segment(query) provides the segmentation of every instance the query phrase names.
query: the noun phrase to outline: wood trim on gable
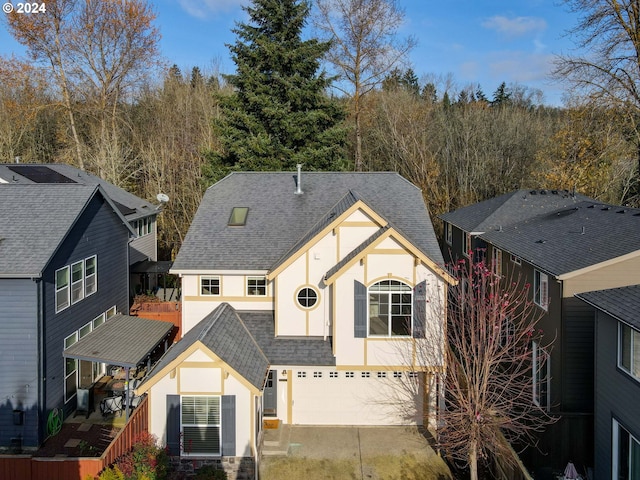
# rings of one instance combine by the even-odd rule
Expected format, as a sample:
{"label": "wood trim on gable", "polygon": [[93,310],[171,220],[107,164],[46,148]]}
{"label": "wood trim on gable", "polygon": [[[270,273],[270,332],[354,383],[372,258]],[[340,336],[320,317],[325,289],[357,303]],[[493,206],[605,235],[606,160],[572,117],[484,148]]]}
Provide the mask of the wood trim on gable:
{"label": "wood trim on gable", "polygon": [[358,210],[362,210],[364,214],[370,217],[375,224],[380,228],[386,226],[388,222],[374,211],[365,203],[361,200],[358,200],[350,207],[333,221],[309,240],[306,244],[302,246],[281,264],[266,275],[267,280],[272,280],[283,271],[287,268],[301,256],[313,245],[330,232],[337,228],[351,215]]}
{"label": "wood trim on gable", "polygon": [[[368,254],[389,253],[386,249],[379,251],[375,249],[380,243],[390,237],[399,243],[408,253],[412,255],[427,267],[442,278],[447,283],[453,285],[457,282],[448,272],[439,266],[425,255],[404,237],[391,227],[379,237],[343,266],[330,277],[324,279],[325,285],[330,285],[345,271],[358,262],[365,258]],[[395,250],[394,253],[400,253]]]}

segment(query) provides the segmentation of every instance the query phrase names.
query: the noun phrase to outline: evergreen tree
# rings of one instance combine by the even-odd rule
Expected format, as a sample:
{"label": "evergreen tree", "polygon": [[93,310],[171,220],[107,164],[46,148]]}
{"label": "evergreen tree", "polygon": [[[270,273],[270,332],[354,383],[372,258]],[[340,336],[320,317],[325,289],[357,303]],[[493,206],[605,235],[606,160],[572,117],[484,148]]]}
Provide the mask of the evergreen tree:
{"label": "evergreen tree", "polygon": [[504,81],[503,81],[493,94],[492,106],[504,106],[510,103],[511,92],[509,92]]}
{"label": "evergreen tree", "polygon": [[236,43],[228,46],[237,68],[236,74],[224,77],[235,93],[219,97],[222,110],[221,120],[216,123],[221,143],[221,151],[212,155],[211,171],[207,172],[210,177],[218,177],[230,169],[247,170],[292,170],[298,162],[310,169],[339,169],[343,163],[346,132],[342,124],[346,114],[343,106],[327,97],[326,92],[332,81],[324,71],[319,73],[320,60],[329,47],[329,43],[322,43],[314,39],[302,41],[301,34],[311,8],[305,0],[253,0],[250,6],[244,8],[251,18],[247,24],[239,23],[233,31],[237,37]]}

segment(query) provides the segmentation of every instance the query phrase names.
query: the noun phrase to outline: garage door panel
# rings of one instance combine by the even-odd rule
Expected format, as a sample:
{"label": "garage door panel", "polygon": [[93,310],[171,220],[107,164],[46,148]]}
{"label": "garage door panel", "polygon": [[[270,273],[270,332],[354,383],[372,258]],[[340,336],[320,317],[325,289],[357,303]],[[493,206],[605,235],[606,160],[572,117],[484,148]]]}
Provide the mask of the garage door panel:
{"label": "garage door panel", "polygon": [[422,395],[408,395],[401,382],[392,378],[377,378],[377,372],[367,372],[368,377],[363,377],[361,372],[334,372],[322,371],[306,371],[306,377],[302,377],[297,374],[293,374],[292,397],[292,423],[297,424],[328,425],[397,425],[421,423]]}

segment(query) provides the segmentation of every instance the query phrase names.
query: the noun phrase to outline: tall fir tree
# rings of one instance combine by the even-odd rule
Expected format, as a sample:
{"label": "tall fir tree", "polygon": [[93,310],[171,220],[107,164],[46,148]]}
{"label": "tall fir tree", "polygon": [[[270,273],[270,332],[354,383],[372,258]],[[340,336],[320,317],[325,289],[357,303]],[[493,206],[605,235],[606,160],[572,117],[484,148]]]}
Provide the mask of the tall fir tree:
{"label": "tall fir tree", "polygon": [[299,0],[253,0],[251,5],[244,8],[250,16],[249,23],[239,23],[233,31],[237,37],[236,43],[228,46],[237,68],[236,74],[226,76],[227,83],[233,87],[233,94],[219,97],[222,110],[221,119],[216,125],[221,141],[221,150],[213,154],[209,176],[218,177],[229,170],[291,170],[300,162],[307,168],[316,170],[339,169],[344,165],[346,134],[344,125],[345,111],[344,106],[327,96],[327,90],[333,80],[324,71],[319,72],[321,58],[330,45],[313,39],[303,41],[301,37],[310,9],[308,2]]}

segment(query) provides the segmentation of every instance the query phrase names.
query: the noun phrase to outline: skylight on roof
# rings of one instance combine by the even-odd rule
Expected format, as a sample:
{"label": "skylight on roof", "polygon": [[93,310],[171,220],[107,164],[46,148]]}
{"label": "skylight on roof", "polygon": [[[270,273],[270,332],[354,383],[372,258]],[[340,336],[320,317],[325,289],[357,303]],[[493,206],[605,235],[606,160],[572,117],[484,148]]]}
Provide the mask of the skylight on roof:
{"label": "skylight on roof", "polygon": [[244,226],[246,223],[249,207],[233,207],[228,223],[229,226]]}

